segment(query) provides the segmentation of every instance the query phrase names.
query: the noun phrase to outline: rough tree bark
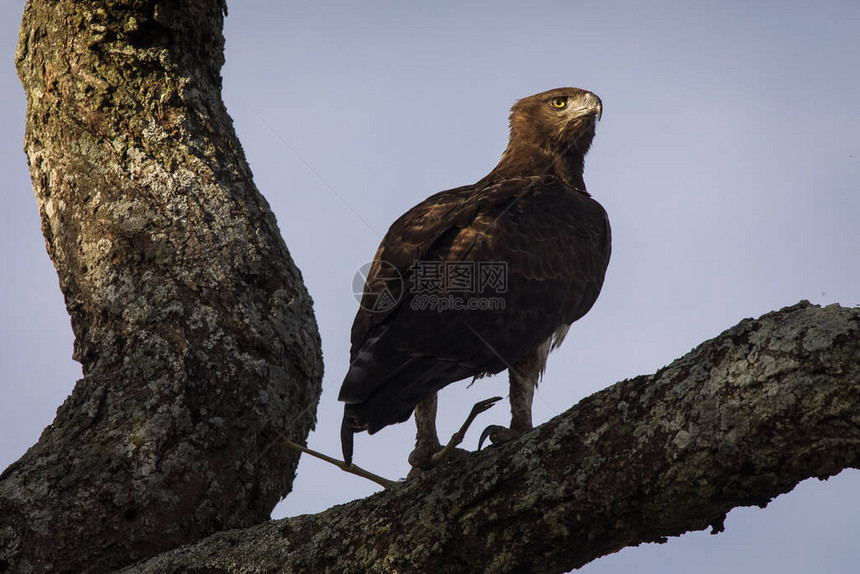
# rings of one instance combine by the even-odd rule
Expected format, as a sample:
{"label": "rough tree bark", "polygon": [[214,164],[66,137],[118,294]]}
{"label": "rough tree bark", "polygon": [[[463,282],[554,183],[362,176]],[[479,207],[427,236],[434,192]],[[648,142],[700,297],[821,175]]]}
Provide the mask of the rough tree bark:
{"label": "rough tree bark", "polygon": [[510,443],[490,448],[369,497],[313,515],[274,521],[247,529],[218,533],[197,544],[171,551],[125,571],[155,574],[186,572],[564,572],[622,548],[710,527],[721,532],[726,512],[739,505],[764,505],[808,477],[824,478],[860,463],[860,308],[820,307],[802,303],[756,319],[746,319],[653,375],[623,381],[582,401],[573,408]]}
{"label": "rough tree bark", "polygon": [[76,338],[75,353],[85,373],[38,443],[0,476],[0,571],[107,571],[174,547],[128,572],[230,571],[365,572],[561,572],[627,546],[710,526],[719,531],[726,512],[737,505],[763,504],[807,477],[827,477],[860,461],[860,310],[800,304],[738,325],[655,374],[617,383],[509,444],[495,446],[373,496],[319,514],[259,524],[290,487],[297,457],[282,447],[281,434],[301,443],[313,423],[322,366],[310,301],[264,200],[258,194],[220,98],[222,3],[198,0],[179,3],[59,0],[27,3],[16,62],[28,96],[26,148],[49,253],[57,268]]}
{"label": "rough tree bark", "polygon": [[48,252],[55,265],[75,336],[74,356],[82,365],[84,375],[36,445],[0,475],[0,571],[106,571],[226,528],[247,526],[267,520],[274,505],[290,491],[299,456],[276,439],[283,434],[303,443],[314,422],[322,375],[320,344],[311,301],[265,200],[258,192],[220,96],[223,55],[223,1],[195,2],[30,0],[25,10],[15,62],[28,99],[25,146]]}

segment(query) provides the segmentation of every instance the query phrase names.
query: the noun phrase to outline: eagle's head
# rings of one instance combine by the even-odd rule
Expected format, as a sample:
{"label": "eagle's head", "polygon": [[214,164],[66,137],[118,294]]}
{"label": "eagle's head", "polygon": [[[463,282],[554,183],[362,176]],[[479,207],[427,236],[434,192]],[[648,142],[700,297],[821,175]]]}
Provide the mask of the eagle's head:
{"label": "eagle's head", "polygon": [[599,97],[590,92],[576,88],[567,87],[554,89],[521,99],[512,108],[510,118],[511,139],[531,143],[553,154],[566,155],[572,151],[584,156],[588,150],[595,133],[596,122],[600,119],[602,112],[602,103]]}
{"label": "eagle's head", "polygon": [[592,93],[578,88],[566,87],[543,92],[518,100],[510,111],[510,140],[498,166],[484,180],[488,181],[503,177],[556,174],[572,186],[584,190],[582,175],[585,155],[588,151],[595,134],[596,124],[602,113],[602,103],[599,97]]}

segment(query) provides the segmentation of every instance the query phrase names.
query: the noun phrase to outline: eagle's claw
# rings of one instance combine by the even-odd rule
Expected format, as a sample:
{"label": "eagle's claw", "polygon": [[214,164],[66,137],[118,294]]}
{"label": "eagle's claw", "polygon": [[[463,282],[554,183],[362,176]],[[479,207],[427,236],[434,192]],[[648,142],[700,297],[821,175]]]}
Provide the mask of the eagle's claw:
{"label": "eagle's claw", "polygon": [[491,443],[495,444],[507,441],[520,434],[512,429],[498,425],[490,425],[482,432],[479,439],[478,450],[481,450],[484,441],[489,438]]}

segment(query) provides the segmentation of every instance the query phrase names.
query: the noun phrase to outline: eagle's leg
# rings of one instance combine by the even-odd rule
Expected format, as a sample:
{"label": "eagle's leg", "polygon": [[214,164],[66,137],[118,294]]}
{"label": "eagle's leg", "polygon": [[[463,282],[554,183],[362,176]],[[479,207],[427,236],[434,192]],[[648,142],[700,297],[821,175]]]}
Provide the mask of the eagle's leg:
{"label": "eagle's leg", "polygon": [[409,477],[416,476],[443,462],[464,456],[468,452],[456,447],[461,444],[470,425],[479,414],[492,407],[502,397],[495,397],[480,401],[474,405],[470,414],[459,430],[455,432],[447,445],[441,447],[436,430],[435,421],[437,405],[437,396],[436,393],[420,402],[414,410],[417,429],[416,448],[409,454],[409,461],[413,468],[409,473]]}
{"label": "eagle's leg", "polygon": [[433,393],[415,406],[414,414],[417,430],[415,449],[410,453],[408,460],[413,469],[409,474],[412,476],[432,468],[432,456],[442,448],[437,435],[436,426],[437,394]]}
{"label": "eagle's leg", "polygon": [[516,435],[533,428],[532,415],[533,398],[540,373],[540,367],[535,368],[532,360],[526,365],[524,359],[515,365],[514,372],[509,372],[510,400],[512,417],[510,429]]}
{"label": "eagle's leg", "polygon": [[486,428],[481,435],[479,442],[479,450],[487,437],[493,444],[507,441],[533,428],[532,417],[532,409],[534,393],[546,362],[547,349],[543,348],[547,345],[542,345],[527,354],[509,369],[510,400],[512,417],[510,426],[506,428],[498,425],[492,425]]}

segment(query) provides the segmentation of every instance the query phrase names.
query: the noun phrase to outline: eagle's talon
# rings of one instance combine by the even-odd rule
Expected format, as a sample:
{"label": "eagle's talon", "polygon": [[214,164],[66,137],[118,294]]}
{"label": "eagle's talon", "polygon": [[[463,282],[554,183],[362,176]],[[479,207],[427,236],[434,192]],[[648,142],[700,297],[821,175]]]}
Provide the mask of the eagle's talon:
{"label": "eagle's talon", "polygon": [[498,425],[490,425],[482,432],[479,439],[478,450],[481,450],[484,441],[489,438],[491,444],[495,444],[507,441],[515,437],[518,433],[509,428]]}

